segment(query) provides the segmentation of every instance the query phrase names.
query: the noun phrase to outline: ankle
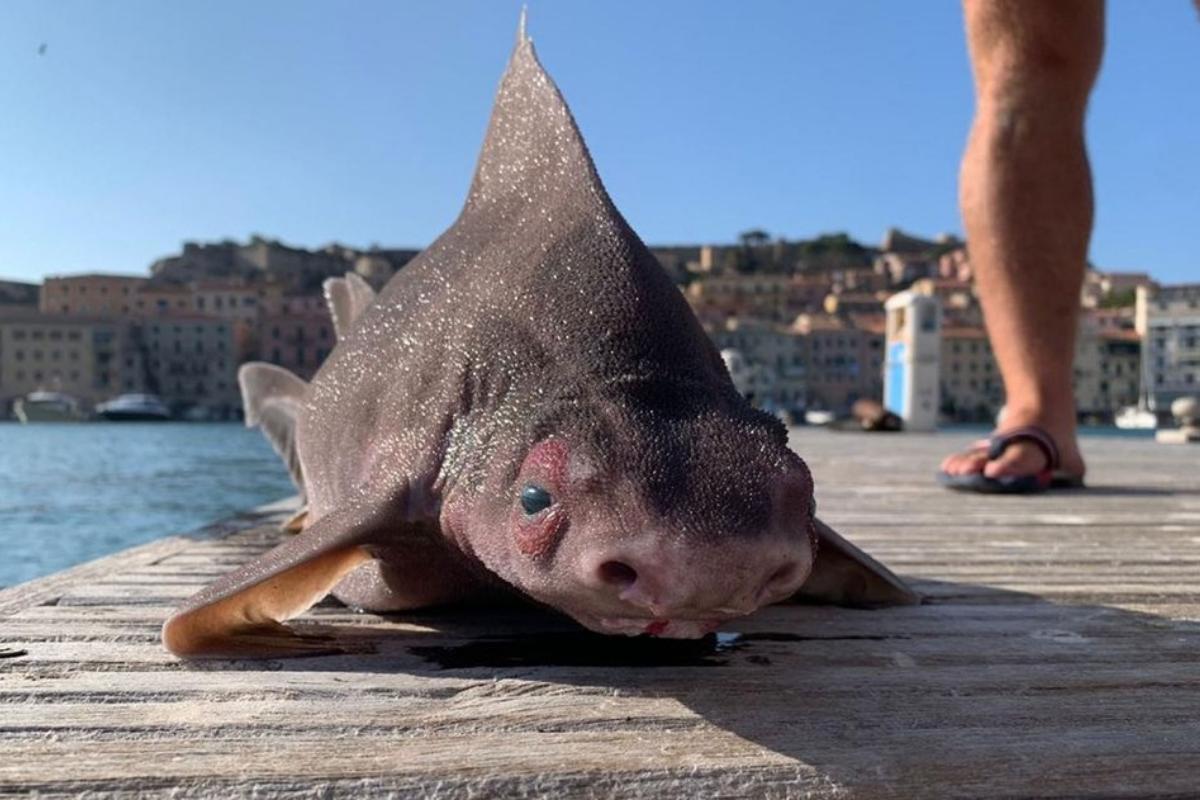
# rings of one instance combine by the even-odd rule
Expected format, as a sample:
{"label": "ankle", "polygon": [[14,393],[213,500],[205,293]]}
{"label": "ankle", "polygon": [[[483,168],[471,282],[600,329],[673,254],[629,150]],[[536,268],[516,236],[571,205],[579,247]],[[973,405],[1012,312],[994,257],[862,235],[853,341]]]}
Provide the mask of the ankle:
{"label": "ankle", "polygon": [[1036,405],[1010,405],[1006,406],[1003,416],[998,427],[1002,430],[1032,425],[1044,428],[1056,434],[1074,436],[1077,428],[1075,411],[1072,405],[1065,408],[1052,408]]}

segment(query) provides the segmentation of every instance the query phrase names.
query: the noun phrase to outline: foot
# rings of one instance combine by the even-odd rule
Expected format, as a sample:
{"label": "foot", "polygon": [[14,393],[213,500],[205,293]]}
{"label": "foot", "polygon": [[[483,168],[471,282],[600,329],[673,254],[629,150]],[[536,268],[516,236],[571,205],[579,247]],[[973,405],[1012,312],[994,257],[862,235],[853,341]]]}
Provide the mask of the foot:
{"label": "foot", "polygon": [[[988,461],[988,445],[985,439],[967,450],[946,457],[941,464],[941,470],[948,475],[956,476],[982,473],[989,478],[1019,477],[1037,474],[1048,467],[1046,455],[1036,444],[1026,441],[1015,441],[994,461]],[[1053,437],[1059,449],[1061,462],[1058,472],[1082,479],[1086,469],[1078,444],[1074,426],[1052,426],[1034,419],[1018,420],[1006,417],[1003,425],[996,429],[998,434],[1028,425],[1038,425]]]}

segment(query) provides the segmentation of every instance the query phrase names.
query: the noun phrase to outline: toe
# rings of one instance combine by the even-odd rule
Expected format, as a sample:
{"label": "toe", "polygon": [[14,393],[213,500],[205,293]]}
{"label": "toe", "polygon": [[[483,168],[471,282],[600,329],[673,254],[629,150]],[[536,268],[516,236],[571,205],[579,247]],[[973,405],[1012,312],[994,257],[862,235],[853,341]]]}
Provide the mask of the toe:
{"label": "toe", "polygon": [[1009,446],[999,458],[986,463],[983,469],[985,475],[990,478],[1011,477],[1035,475],[1047,468],[1046,456],[1037,446],[1027,442],[1015,442]]}
{"label": "toe", "polygon": [[986,464],[986,453],[978,450],[969,451],[953,454],[945,458],[941,467],[945,473],[954,476],[966,475],[981,472]]}

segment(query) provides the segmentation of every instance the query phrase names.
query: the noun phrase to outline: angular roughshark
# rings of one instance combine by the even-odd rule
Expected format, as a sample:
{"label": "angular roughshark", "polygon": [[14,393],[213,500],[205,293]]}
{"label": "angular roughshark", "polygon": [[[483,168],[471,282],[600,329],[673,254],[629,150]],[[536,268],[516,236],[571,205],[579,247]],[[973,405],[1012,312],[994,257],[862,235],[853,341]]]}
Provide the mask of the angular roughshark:
{"label": "angular roughshark", "polygon": [[698,638],[728,620],[794,596],[861,607],[913,603],[918,599],[899,579],[814,517],[813,481],[804,461],[789,449],[784,425],[745,401],[681,294],[609,199],[561,93],[539,63],[523,22],[500,88],[466,204],[454,224],[389,282],[378,296],[354,273],[325,283],[339,342],[310,384],[271,364],[248,364],[239,373],[248,424],[258,424],[284,459],[307,501],[302,532],[190,598],[163,626],[164,645],[181,656],[284,656],[337,651],[336,639],[307,634],[283,624],[330,593],[352,607],[387,612],[462,601],[488,602],[514,593],[564,613],[596,632]]}

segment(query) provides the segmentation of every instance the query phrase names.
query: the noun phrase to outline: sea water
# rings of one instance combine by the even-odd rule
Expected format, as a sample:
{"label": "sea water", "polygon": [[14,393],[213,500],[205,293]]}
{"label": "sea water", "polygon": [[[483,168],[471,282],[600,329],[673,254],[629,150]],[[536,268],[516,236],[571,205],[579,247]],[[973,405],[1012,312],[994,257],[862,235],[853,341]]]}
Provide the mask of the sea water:
{"label": "sea water", "polygon": [[15,584],[173,533],[185,532],[230,514],[295,493],[280,460],[259,432],[231,423],[48,423],[24,425],[0,422],[0,587]]}

